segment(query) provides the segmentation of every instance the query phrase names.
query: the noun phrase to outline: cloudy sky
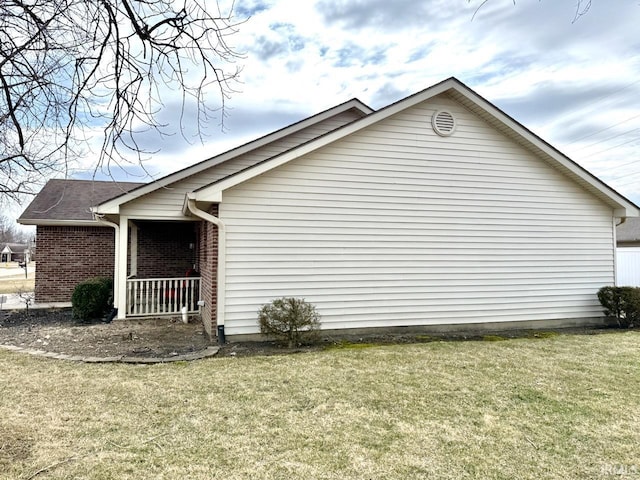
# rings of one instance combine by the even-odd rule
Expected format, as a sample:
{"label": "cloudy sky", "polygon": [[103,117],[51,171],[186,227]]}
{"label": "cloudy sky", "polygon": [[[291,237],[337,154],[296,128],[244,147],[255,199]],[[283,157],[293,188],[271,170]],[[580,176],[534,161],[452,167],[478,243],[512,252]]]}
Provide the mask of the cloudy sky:
{"label": "cloudy sky", "polygon": [[[249,18],[229,41],[236,50],[245,54],[236,64],[243,68],[235,95],[228,101],[224,133],[217,118],[208,126],[205,143],[189,143],[177,135],[156,144],[161,150],[146,162],[147,169],[159,177],[355,97],[377,109],[453,75],[632,200],[640,203],[640,0],[592,0],[590,11],[576,20],[576,0],[508,0],[489,0],[480,9],[481,0],[236,0],[234,13],[238,19]],[[163,118],[178,132],[176,102],[167,94]],[[73,175],[84,179],[91,173],[80,168]],[[187,116],[184,133],[188,138],[192,133]]]}

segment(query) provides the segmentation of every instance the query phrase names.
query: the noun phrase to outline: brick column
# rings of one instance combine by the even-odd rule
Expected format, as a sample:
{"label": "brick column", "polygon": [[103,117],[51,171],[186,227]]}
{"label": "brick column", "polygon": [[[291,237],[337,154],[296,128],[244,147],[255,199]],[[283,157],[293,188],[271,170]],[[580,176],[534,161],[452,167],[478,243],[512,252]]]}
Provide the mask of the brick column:
{"label": "brick column", "polygon": [[[217,299],[217,277],[218,255],[218,231],[217,226],[203,220],[200,226],[199,231],[199,239],[198,243],[199,249],[199,268],[201,279],[201,298],[206,303],[202,308],[202,318],[205,329],[210,338],[216,336],[217,321],[216,317]],[[208,213],[215,216],[218,216],[218,206],[214,205],[209,209]]]}

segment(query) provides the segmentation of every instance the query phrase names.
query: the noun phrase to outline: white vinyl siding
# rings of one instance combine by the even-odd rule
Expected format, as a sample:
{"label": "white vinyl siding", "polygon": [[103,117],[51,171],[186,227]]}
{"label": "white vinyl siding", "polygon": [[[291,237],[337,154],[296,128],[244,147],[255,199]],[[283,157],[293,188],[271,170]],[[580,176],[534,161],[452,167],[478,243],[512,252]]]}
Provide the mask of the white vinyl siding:
{"label": "white vinyl siding", "polygon": [[156,218],[165,217],[169,219],[188,219],[181,213],[186,192],[194,191],[200,188],[281,153],[338,128],[361,117],[360,113],[350,110],[335,115],[332,117],[249,152],[212,167],[208,170],[186,178],[167,187],[156,190],[121,207],[120,213],[129,216],[148,216]]}
{"label": "white vinyl siding", "polygon": [[[599,286],[613,283],[614,267],[612,209],[449,98],[437,97],[224,192],[219,214],[227,226],[225,330],[230,334],[257,333],[257,311],[262,304],[281,296],[303,297],[317,306],[325,329],[582,318],[602,316],[596,295]],[[430,127],[431,114],[442,107],[455,114],[458,128],[452,137],[438,137]]]}

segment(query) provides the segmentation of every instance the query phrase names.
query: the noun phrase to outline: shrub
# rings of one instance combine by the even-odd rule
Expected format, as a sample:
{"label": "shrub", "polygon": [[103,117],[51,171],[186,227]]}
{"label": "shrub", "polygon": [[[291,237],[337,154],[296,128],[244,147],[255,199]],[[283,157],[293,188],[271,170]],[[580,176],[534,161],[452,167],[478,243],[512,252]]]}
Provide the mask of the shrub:
{"label": "shrub", "polygon": [[112,279],[105,277],[96,277],[84,281],[78,284],[75,288],[72,295],[72,312],[74,318],[85,320],[89,320],[102,317],[109,309],[111,304],[112,298],[113,283]]}
{"label": "shrub", "polygon": [[622,304],[624,309],[624,318],[618,321],[621,327],[632,327],[637,324],[640,319],[640,288],[632,287],[620,287],[622,300]]}
{"label": "shrub", "polygon": [[319,320],[319,316],[314,305],[308,303],[303,299],[282,297],[262,306],[258,313],[260,327],[261,333],[272,336],[286,342],[289,348],[300,344],[304,341],[308,342],[314,339],[317,335],[320,325]]}
{"label": "shrub", "polygon": [[601,304],[604,308],[605,315],[615,317],[620,327],[633,327],[640,319],[640,288],[632,287],[615,287],[607,286],[601,288],[598,292],[598,298]]}
{"label": "shrub", "polygon": [[621,317],[622,309],[620,293],[620,287],[605,286],[600,289],[597,294],[600,303],[604,309],[604,314],[608,316],[613,316],[617,318]]}

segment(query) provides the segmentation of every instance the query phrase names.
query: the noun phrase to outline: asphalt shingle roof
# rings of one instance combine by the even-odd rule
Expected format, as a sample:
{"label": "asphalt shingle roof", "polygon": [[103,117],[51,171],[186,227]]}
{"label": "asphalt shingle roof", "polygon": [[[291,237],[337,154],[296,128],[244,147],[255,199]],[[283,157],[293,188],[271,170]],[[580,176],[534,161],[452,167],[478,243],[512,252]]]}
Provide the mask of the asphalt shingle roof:
{"label": "asphalt shingle roof", "polygon": [[640,217],[634,217],[632,218],[627,218],[625,222],[618,226],[617,225],[616,232],[617,242],[635,242],[640,241]]}
{"label": "asphalt shingle roof", "polygon": [[144,185],[144,183],[107,181],[53,179],[48,182],[24,211],[18,220],[80,220],[85,221],[93,219],[89,208],[98,204]]}
{"label": "asphalt shingle roof", "polygon": [[2,251],[7,247],[13,252],[21,252],[28,248],[28,244],[16,243],[0,243],[0,251]]}

